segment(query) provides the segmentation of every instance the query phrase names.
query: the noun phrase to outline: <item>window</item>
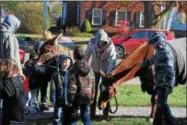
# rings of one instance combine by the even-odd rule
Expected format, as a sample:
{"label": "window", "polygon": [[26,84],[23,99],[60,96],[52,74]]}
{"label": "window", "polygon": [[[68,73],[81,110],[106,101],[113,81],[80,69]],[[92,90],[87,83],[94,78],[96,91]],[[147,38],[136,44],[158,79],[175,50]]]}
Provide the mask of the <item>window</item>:
{"label": "window", "polygon": [[143,12],[140,12],[140,16],[139,27],[144,27],[144,16]]}
{"label": "window", "polygon": [[80,22],[80,5],[77,5],[77,24],[81,23]]}
{"label": "window", "polygon": [[121,21],[123,21],[127,20],[127,11],[123,10],[118,10],[117,12],[116,10],[115,17],[115,24],[116,26],[120,26]]}
{"label": "window", "polygon": [[102,17],[103,13],[102,9],[93,9],[92,12],[92,25],[102,25]]}
{"label": "window", "polygon": [[141,31],[143,32],[137,32],[132,35],[133,40],[134,39],[141,38],[148,38],[148,32],[146,31],[147,32]]}

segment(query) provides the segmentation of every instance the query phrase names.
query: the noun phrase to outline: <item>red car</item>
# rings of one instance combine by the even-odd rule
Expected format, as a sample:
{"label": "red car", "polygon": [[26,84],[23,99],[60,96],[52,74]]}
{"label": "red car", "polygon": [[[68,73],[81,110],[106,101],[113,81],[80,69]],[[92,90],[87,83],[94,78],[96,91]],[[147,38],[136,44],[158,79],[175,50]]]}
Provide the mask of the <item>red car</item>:
{"label": "red car", "polygon": [[134,50],[142,44],[149,41],[147,40],[156,32],[162,32],[166,34],[167,38],[167,40],[173,40],[175,38],[173,32],[169,31],[162,30],[148,29],[134,29],[136,30],[132,30],[130,33],[126,34],[123,34],[119,36],[112,37],[112,40],[116,48],[117,56],[118,59],[120,59],[124,57],[126,55]]}
{"label": "red car", "polygon": [[24,62],[25,52],[23,50],[19,49],[20,61],[21,64],[25,63]]}

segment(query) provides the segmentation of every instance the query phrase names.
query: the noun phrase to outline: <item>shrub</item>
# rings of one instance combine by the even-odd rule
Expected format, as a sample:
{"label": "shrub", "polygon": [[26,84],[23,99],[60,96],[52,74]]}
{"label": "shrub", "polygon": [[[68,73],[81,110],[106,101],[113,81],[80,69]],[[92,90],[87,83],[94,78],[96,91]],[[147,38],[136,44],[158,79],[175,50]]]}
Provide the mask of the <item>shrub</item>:
{"label": "shrub", "polygon": [[80,29],[77,27],[69,27],[71,28],[67,28],[66,35],[68,36],[72,36],[77,33],[80,33]]}
{"label": "shrub", "polygon": [[92,37],[93,36],[92,33],[89,33],[81,32],[79,28],[77,27],[69,27],[71,28],[67,28],[66,36],[67,34],[67,36],[80,37]]}
{"label": "shrub", "polygon": [[[24,30],[21,30],[27,33],[32,33],[41,34],[43,29],[42,27],[43,23],[43,6],[42,2],[24,2],[20,4],[19,4],[17,8],[15,13],[17,17],[21,20],[21,26],[20,28]],[[47,25],[49,26],[50,22],[48,19]]]}
{"label": "shrub", "polygon": [[87,20],[85,20],[81,27],[81,31],[85,32],[89,32],[93,30],[92,29],[90,22]]}

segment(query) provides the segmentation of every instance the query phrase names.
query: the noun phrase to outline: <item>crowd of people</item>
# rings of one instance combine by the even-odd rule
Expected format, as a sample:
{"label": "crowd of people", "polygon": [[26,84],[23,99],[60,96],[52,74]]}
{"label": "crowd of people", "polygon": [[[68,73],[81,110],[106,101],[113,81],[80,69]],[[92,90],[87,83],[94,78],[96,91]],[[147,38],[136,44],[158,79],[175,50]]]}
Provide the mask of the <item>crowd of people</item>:
{"label": "crowd of people", "polygon": [[[54,107],[53,118],[53,125],[57,125],[61,123],[64,125],[76,125],[78,112],[79,108],[82,121],[85,125],[90,125],[92,124],[91,120],[95,118],[99,83],[102,79],[100,73],[101,68],[106,74],[110,74],[110,73],[116,65],[116,52],[112,41],[103,29],[99,29],[95,37],[89,41],[86,49],[82,46],[76,46],[73,51],[73,59],[69,55],[63,54],[59,55],[56,59],[56,64],[57,68],[52,74],[50,82],[50,99],[51,103]],[[41,89],[41,103],[44,110],[48,110],[46,94],[48,84],[42,85],[36,80],[39,76],[33,71],[36,69],[35,65],[38,59],[39,50],[43,43],[44,42],[40,42],[35,46],[37,46],[30,54],[29,60],[24,65],[21,69],[21,63],[23,59],[23,54],[20,59],[18,42],[14,34],[20,25],[20,20],[13,15],[8,15],[0,26],[0,32],[1,36],[0,39],[0,96],[3,101],[2,108],[2,125],[20,124],[24,124],[24,115],[32,113],[34,114],[39,112],[41,107],[39,106],[38,99],[38,90]],[[162,86],[158,91],[159,99],[158,103],[160,107],[157,110],[155,118],[154,125],[157,125],[163,114],[164,109],[167,114],[169,123],[173,124],[173,118],[166,102],[168,94]],[[167,49],[165,51],[165,43],[156,44],[156,46],[159,54],[165,55],[168,59],[164,62],[159,58],[154,59],[169,65],[168,72],[172,76],[168,76],[167,79],[174,78],[174,73],[172,66],[172,58]],[[104,118],[108,119],[108,106],[103,112]],[[156,38],[161,38],[155,41],[163,41],[166,39],[161,39],[163,34],[159,34]],[[169,88],[173,88],[173,79],[169,80]],[[160,81],[156,79],[159,86],[161,86]],[[90,66],[89,63],[90,57],[92,57]],[[142,64],[148,64],[148,61]],[[165,87],[167,85],[161,85]],[[165,98],[162,98],[163,94]]]}

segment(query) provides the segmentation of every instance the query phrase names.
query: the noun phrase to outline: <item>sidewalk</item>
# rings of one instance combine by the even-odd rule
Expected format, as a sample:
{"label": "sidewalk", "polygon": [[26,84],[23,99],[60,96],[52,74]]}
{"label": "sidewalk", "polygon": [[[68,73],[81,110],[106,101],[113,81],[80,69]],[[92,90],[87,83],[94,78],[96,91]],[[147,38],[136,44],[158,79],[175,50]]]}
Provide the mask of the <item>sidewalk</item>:
{"label": "sidewalk", "polygon": [[[124,107],[120,106],[119,108],[118,106],[118,110],[115,114],[111,114],[108,116],[115,116],[122,117],[120,116],[126,117],[124,116],[129,117],[129,116],[134,117],[149,117],[151,111],[151,107]],[[48,111],[43,112],[43,113],[31,116],[25,116],[25,120],[35,120],[48,119],[52,119],[53,107],[50,107],[50,110]],[[171,109],[173,114],[175,118],[186,118],[186,108],[181,107],[177,108],[178,107],[172,107]],[[102,111],[101,111],[97,109],[96,114],[98,115],[102,115]],[[112,106],[112,110],[115,110],[114,106],[113,108]]]}

